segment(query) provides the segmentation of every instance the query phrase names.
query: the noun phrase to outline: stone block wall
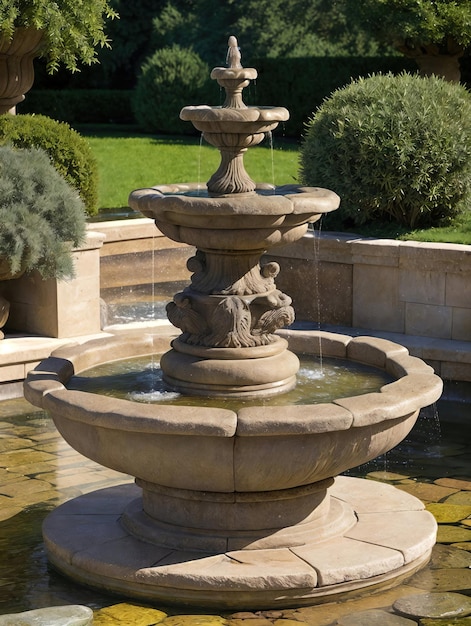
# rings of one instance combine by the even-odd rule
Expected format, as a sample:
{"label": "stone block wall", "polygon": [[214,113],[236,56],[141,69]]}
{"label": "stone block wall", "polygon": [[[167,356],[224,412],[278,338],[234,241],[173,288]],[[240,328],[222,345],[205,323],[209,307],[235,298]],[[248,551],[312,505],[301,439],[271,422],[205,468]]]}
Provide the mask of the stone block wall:
{"label": "stone block wall", "polygon": [[310,233],[300,242],[274,250],[269,259],[279,261],[282,270],[276,284],[292,297],[297,313],[297,319],[316,322],[441,339],[471,341],[471,246],[452,244],[442,244],[407,241],[367,239],[338,233],[327,233],[319,236]]}

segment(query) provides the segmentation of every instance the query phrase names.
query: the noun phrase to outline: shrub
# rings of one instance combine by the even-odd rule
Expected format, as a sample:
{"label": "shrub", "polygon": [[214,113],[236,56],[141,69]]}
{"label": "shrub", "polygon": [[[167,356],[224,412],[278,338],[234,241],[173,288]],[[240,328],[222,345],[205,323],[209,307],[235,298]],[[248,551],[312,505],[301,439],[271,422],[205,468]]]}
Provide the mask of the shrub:
{"label": "shrub", "polygon": [[175,46],[160,49],[144,63],[133,97],[133,106],[136,119],[140,126],[147,132],[176,133],[182,133],[195,132],[191,125],[179,119],[180,110],[186,105],[203,103],[205,97],[205,89],[208,84],[210,71],[206,63],[193,51],[174,45]]}
{"label": "shrub", "polygon": [[86,140],[66,123],[62,123],[41,115],[0,115],[0,145],[9,144],[19,148],[41,148],[47,153],[57,171],[78,191],[89,215],[97,213],[98,191],[98,174],[96,161]]}
{"label": "shrub", "polygon": [[354,226],[375,220],[394,221],[412,228],[433,226],[446,223],[467,207],[471,199],[471,99],[465,88],[434,77],[424,78],[404,73],[398,76],[376,75],[356,81],[332,94],[320,107],[308,124],[300,154],[300,178],[304,184],[321,186],[334,189],[342,198],[339,216]]}
{"label": "shrub", "polygon": [[80,244],[85,234],[85,217],[84,206],[77,193],[54,168],[45,152],[37,149],[15,149],[10,146],[0,146],[0,196],[2,200],[0,204],[0,257],[6,260],[9,264],[12,274],[37,269],[43,277],[65,278],[73,275],[72,248]]}

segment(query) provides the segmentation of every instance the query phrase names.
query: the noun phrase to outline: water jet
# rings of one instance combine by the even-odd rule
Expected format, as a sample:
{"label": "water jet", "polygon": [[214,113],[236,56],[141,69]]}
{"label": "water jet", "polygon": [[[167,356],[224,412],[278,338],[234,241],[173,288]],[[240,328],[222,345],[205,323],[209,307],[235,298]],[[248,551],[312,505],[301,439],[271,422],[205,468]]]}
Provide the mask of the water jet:
{"label": "water jet", "polygon": [[[103,465],[136,477],[136,483],[94,492],[65,503],[50,514],[44,523],[44,539],[51,565],[77,581],[131,597],[207,607],[264,608],[309,604],[381,585],[393,585],[427,562],[436,537],[436,523],[419,500],[390,486],[338,475],[387,451],[399,443],[413,427],[421,408],[437,401],[443,384],[426,363],[409,355],[406,348],[385,340],[313,331],[282,330],[295,320],[290,297],[276,288],[277,264],[260,261],[271,247],[297,241],[322,214],[336,209],[340,200],[333,191],[292,185],[279,188],[255,184],[244,170],[243,154],[289,114],[280,107],[246,107],[241,90],[257,71],[241,67],[236,41],[229,39],[229,67],[213,69],[212,75],[227,91],[223,107],[184,107],[180,117],[190,120],[221,153],[221,165],[208,183],[206,193],[199,193],[198,185],[165,185],[131,192],[130,205],[155,221],[159,229],[171,239],[196,246],[196,255],[188,261],[192,283],[175,296],[167,309],[169,320],[183,332],[176,338],[163,334],[120,335],[59,349],[30,373],[25,383],[25,398],[50,412],[60,433],[76,450]],[[260,402],[237,410],[214,407],[145,405],[66,388],[70,376],[102,362],[164,351],[161,363],[167,388],[192,396],[251,398]],[[285,392],[295,386],[300,353],[317,355],[321,338],[323,355],[357,361],[382,369],[395,379],[376,392],[313,405],[266,407],[264,398]]]}

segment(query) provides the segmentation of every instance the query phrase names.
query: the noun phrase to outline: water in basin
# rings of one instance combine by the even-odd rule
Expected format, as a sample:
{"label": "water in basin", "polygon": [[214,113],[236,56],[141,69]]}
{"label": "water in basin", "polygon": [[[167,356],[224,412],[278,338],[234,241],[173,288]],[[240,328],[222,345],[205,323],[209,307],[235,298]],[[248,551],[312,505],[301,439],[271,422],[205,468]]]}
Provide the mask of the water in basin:
{"label": "water in basin", "polygon": [[301,366],[297,376],[297,384],[294,389],[286,393],[266,398],[251,399],[247,400],[188,396],[167,391],[162,378],[162,372],[159,366],[159,354],[154,357],[140,357],[127,360],[106,363],[72,377],[68,384],[68,388],[144,402],[154,402],[176,405],[217,406],[236,410],[241,406],[311,404],[332,401],[336,398],[359,395],[379,391],[380,387],[393,380],[382,370],[359,363],[332,358],[320,360],[316,357],[303,356],[300,360]]}

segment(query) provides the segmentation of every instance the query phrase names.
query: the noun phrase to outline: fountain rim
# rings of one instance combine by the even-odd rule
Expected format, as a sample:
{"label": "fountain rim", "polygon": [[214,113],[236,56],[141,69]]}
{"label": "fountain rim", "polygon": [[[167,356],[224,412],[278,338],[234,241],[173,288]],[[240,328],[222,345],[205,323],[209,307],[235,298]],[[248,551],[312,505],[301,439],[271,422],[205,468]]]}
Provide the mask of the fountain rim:
{"label": "fountain rim", "polygon": [[129,204],[132,208],[145,214],[152,209],[151,204],[157,199],[162,212],[168,207],[174,212],[183,213],[197,213],[202,216],[264,216],[310,215],[317,219],[319,214],[329,213],[337,209],[340,203],[340,197],[333,191],[320,187],[310,187],[299,184],[289,184],[277,186],[266,183],[257,183],[255,191],[236,194],[231,193],[212,196],[196,195],[207,190],[207,185],[196,182],[188,183],[164,184],[133,190],[129,196]]}
{"label": "fountain rim", "polygon": [[[266,105],[262,106],[256,106],[248,105],[245,109],[228,108],[220,106],[204,105],[189,105],[182,108],[180,112],[180,118],[184,121],[215,122],[234,123],[279,122],[289,120],[289,113],[287,109],[283,107]],[[222,132],[230,133],[230,128]]]}
{"label": "fountain rim", "polygon": [[[97,394],[66,389],[65,385],[72,375],[108,361],[150,354],[168,348],[169,336],[141,339],[134,334],[114,336],[60,348],[28,374],[24,384],[25,398],[33,404],[47,410],[59,404],[74,405],[74,412],[66,416],[71,420],[108,428],[158,434],[223,437],[246,436],[269,437],[332,432],[371,425],[411,415],[419,409],[434,403],[441,395],[443,384],[432,368],[416,357],[411,356],[407,349],[388,340],[369,337],[355,337],[322,331],[277,331],[286,337],[293,351],[300,353],[296,348],[303,343],[303,353],[315,355],[318,349],[320,337],[323,341],[323,355],[359,361],[385,370],[397,379],[384,385],[379,391],[352,397],[340,398],[328,403],[290,406],[289,413],[283,405],[278,407],[257,405],[241,408],[236,412],[228,409],[209,407],[162,406],[137,403],[123,399],[100,396],[102,406],[98,407],[95,399]],[[122,350],[117,358],[111,360],[108,356],[116,350]],[[82,405],[78,411],[75,400]]]}

